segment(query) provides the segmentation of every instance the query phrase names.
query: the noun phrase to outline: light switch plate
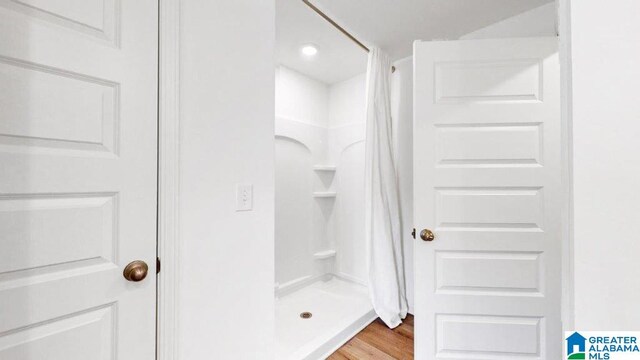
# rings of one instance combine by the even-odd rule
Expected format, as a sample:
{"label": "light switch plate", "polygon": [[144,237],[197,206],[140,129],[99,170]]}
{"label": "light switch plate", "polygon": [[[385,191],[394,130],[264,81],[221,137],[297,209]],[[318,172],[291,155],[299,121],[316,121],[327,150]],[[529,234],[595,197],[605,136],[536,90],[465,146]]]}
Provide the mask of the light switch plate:
{"label": "light switch plate", "polygon": [[253,207],[253,191],[252,184],[237,184],[236,189],[236,211],[251,211]]}

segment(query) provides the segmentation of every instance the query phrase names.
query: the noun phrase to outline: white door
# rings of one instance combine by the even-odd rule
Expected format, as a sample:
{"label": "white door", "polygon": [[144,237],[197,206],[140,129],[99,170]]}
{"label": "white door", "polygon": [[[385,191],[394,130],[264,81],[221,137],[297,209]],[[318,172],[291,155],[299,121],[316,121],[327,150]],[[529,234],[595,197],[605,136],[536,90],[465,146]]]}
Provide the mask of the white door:
{"label": "white door", "polygon": [[[157,0],[0,0],[0,360],[70,360],[155,359],[156,162],[157,142]],[[141,282],[126,281],[123,275],[124,266],[135,260],[142,260],[149,265],[148,276]]]}
{"label": "white door", "polygon": [[562,338],[560,316],[561,277],[560,250],[560,135],[559,63],[556,38],[427,42],[416,42],[414,46],[414,188],[415,224],[418,229],[430,229],[434,234],[434,241],[415,240],[415,342],[417,359],[560,359]]}

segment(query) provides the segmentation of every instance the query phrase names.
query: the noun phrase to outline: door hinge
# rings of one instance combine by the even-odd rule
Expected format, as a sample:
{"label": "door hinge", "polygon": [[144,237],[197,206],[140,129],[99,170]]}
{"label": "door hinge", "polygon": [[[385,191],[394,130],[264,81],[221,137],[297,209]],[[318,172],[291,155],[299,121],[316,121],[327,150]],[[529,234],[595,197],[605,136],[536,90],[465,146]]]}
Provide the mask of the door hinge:
{"label": "door hinge", "polygon": [[416,230],[417,229],[413,228],[411,234],[411,235],[413,238],[414,240],[416,237]]}
{"label": "door hinge", "polygon": [[161,263],[159,257],[157,257],[156,260],[156,274],[158,274],[160,272],[161,268]]}

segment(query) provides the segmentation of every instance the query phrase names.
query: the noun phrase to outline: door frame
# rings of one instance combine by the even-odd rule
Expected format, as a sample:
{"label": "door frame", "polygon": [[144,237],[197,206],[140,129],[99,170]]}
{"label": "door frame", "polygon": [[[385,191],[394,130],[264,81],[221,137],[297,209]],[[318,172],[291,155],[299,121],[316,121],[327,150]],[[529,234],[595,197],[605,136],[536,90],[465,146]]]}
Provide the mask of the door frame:
{"label": "door frame", "polygon": [[156,360],[177,360],[179,356],[179,300],[178,283],[181,265],[179,227],[179,171],[180,139],[179,76],[180,72],[179,55],[180,0],[158,0],[159,10],[158,21],[158,160],[157,255],[162,264],[162,270],[157,277]]}
{"label": "door frame", "polygon": [[571,19],[570,0],[555,0],[557,12],[557,33],[559,45],[560,74],[561,138],[561,186],[563,194],[561,202],[562,209],[561,220],[561,246],[562,286],[561,309],[562,325],[563,331],[572,331],[575,327],[574,284],[574,251],[573,220],[573,160],[572,103],[572,79],[571,70],[572,66],[571,45]]}

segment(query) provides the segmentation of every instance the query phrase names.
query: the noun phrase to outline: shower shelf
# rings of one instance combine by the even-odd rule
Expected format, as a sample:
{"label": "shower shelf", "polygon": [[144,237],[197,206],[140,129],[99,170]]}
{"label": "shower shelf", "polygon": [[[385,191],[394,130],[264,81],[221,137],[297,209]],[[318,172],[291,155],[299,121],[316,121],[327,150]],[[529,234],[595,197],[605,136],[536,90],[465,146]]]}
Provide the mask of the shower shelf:
{"label": "shower shelf", "polygon": [[336,166],[334,165],[316,165],[313,167],[314,171],[325,172],[335,172],[336,170]]}
{"label": "shower shelf", "polygon": [[336,192],[325,191],[322,191],[320,192],[313,192],[313,197],[318,198],[334,198],[338,195],[337,194]]}
{"label": "shower shelf", "polygon": [[313,255],[315,259],[328,259],[336,256],[336,250],[326,250],[315,253],[314,255]]}

